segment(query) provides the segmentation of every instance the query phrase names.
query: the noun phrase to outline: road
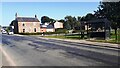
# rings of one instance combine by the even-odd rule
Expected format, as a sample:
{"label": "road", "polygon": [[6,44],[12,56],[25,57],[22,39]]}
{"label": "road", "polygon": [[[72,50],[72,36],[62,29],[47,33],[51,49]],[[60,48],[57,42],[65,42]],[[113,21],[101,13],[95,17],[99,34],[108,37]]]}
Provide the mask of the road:
{"label": "road", "polygon": [[39,37],[29,36],[25,36],[9,35],[4,35],[6,34],[2,35],[2,51],[3,53],[2,58],[2,62],[3,66],[115,66],[119,65],[118,60],[119,56],[120,57],[118,53],[119,53],[118,49],[113,48],[113,49],[97,47],[98,46],[94,47],[91,45],[81,44],[79,43],[63,41],[50,39],[43,38]]}

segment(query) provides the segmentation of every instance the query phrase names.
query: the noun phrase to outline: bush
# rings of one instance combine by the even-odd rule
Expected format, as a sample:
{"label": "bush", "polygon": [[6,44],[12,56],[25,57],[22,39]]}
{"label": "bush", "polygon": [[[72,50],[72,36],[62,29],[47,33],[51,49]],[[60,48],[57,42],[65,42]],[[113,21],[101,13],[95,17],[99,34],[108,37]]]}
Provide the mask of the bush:
{"label": "bush", "polygon": [[67,31],[67,29],[59,28],[55,30],[57,34],[62,33],[66,33]]}
{"label": "bush", "polygon": [[46,35],[57,34],[61,34],[61,32],[46,32],[42,33],[20,33],[18,34],[25,35],[42,35],[42,34]]}
{"label": "bush", "polygon": [[18,34],[25,35],[42,35],[42,33],[20,33]]}

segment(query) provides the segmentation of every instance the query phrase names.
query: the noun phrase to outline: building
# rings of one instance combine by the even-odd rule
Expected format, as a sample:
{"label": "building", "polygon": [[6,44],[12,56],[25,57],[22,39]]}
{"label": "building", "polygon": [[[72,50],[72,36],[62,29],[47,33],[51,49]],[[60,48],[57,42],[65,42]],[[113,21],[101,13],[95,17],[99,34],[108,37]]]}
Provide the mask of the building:
{"label": "building", "polygon": [[63,23],[61,22],[56,21],[54,24],[54,28],[56,29],[59,28],[63,28]]}
{"label": "building", "polygon": [[43,32],[41,33],[46,32],[48,32],[46,30],[47,26],[46,25],[42,25],[41,23],[40,28],[40,32]]}
{"label": "building", "polygon": [[40,22],[35,14],[35,17],[18,17],[17,13],[16,12],[15,18],[16,19],[12,21],[10,25],[10,26],[14,26],[14,33],[36,33],[40,32],[40,24],[39,26]]}
{"label": "building", "polygon": [[43,32],[41,33],[46,32],[55,32],[55,29],[53,25],[48,22],[45,23],[40,25],[40,32]]}
{"label": "building", "polygon": [[55,32],[55,28],[51,25],[47,25],[46,30],[46,32]]}

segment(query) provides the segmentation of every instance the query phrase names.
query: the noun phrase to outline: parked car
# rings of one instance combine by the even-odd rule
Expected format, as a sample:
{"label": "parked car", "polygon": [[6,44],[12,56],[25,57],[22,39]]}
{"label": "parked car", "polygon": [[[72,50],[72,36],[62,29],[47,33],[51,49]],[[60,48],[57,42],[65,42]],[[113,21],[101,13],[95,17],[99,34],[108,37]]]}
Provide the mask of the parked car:
{"label": "parked car", "polygon": [[8,36],[9,35],[15,34],[12,32],[8,32]]}
{"label": "parked car", "polygon": [[9,33],[8,31],[8,35],[10,35],[14,34],[13,29],[10,29]]}
{"label": "parked car", "polygon": [[2,33],[3,34],[7,34],[7,31],[3,30]]}

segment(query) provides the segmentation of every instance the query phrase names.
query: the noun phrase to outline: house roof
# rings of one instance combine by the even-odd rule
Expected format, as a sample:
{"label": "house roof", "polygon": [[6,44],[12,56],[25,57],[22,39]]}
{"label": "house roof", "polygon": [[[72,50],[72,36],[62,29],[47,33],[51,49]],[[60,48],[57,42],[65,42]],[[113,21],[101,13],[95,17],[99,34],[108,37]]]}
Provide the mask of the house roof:
{"label": "house roof", "polygon": [[41,24],[41,26],[40,24],[41,28],[46,28],[48,26],[44,25]]}
{"label": "house roof", "polygon": [[37,18],[27,17],[18,17],[15,19],[19,22],[40,22]]}
{"label": "house roof", "polygon": [[49,25],[48,24],[47,29],[50,29],[55,28],[51,25]]}
{"label": "house roof", "polygon": [[106,19],[95,19],[97,20],[92,20],[86,22],[88,23],[110,23],[110,21]]}

